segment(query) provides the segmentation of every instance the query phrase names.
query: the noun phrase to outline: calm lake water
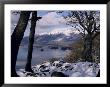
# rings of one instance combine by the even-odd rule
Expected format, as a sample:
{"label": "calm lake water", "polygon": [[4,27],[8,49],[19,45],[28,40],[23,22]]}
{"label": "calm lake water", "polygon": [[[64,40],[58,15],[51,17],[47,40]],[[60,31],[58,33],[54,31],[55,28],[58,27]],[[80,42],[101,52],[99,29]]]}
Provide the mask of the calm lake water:
{"label": "calm lake water", "polygon": [[[50,59],[51,58],[63,58],[68,54],[70,53],[70,50],[66,50],[64,51],[60,49],[51,49],[47,48],[43,50],[45,51],[41,51],[41,48],[38,48],[34,47],[32,57],[32,65],[39,64],[43,62],[44,61],[46,61]],[[27,47],[23,47],[21,46],[19,50],[18,55],[16,66],[17,69],[22,68],[24,68],[26,63],[27,58],[28,48]]]}

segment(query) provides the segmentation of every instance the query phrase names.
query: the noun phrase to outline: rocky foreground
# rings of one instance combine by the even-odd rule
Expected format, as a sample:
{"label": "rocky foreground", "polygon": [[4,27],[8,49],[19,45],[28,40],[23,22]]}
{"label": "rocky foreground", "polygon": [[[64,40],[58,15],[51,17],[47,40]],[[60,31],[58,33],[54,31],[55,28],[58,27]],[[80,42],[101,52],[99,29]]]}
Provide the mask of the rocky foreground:
{"label": "rocky foreground", "polygon": [[99,64],[88,62],[83,62],[73,63],[69,63],[61,61],[55,61],[52,63],[48,62],[44,62],[44,63],[38,65],[32,66],[32,70],[35,72],[33,73],[25,71],[25,69],[19,69],[17,72],[17,74],[21,77],[96,77],[96,76],[98,72],[100,67],[99,68]]}

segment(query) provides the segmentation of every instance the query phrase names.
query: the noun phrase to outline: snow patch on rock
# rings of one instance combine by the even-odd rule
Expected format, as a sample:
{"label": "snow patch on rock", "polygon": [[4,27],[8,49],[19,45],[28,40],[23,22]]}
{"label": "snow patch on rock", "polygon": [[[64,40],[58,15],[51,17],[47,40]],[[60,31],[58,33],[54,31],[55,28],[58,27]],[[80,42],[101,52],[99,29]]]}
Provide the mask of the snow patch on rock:
{"label": "snow patch on rock", "polygon": [[38,65],[32,66],[32,71],[33,69],[34,73],[24,71],[26,70],[24,69],[19,69],[17,72],[17,74],[21,77],[51,77],[51,74],[54,72],[61,72],[65,74],[66,76],[71,77],[96,77],[97,74],[99,70],[99,64],[88,62],[83,62],[73,63],[69,63],[62,61],[55,61],[52,63],[46,61],[43,63]]}

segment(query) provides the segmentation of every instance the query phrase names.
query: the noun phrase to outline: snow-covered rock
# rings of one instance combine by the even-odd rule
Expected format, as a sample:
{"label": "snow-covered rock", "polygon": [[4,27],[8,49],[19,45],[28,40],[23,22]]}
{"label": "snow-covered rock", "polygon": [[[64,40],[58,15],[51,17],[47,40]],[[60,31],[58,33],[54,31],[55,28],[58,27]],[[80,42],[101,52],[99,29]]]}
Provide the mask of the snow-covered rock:
{"label": "snow-covered rock", "polygon": [[76,72],[72,73],[73,74],[69,76],[73,77],[79,77],[83,76],[81,72]]}
{"label": "snow-covered rock", "polygon": [[32,66],[32,69],[34,72],[35,73],[27,72],[23,69],[19,69],[17,72],[18,75],[22,77],[31,77],[29,76],[36,77],[51,77],[52,73],[55,72],[61,72],[65,74],[66,76],[71,77],[96,77],[96,76],[98,72],[100,67],[99,68],[99,64],[89,62],[85,62],[69,63],[61,61],[55,61],[52,63],[46,61],[43,63],[38,65]]}

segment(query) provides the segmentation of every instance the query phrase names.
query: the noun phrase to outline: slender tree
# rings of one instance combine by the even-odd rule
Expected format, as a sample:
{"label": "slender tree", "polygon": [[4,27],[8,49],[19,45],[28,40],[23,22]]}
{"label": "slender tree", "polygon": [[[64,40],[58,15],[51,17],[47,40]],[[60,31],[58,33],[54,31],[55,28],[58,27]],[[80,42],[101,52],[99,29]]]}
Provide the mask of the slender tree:
{"label": "slender tree", "polygon": [[33,11],[32,13],[31,24],[30,32],[29,39],[28,52],[27,58],[27,62],[25,68],[26,71],[33,72],[32,68],[31,70],[31,66],[32,54],[33,50],[34,36],[35,32],[36,22],[37,20],[41,19],[41,17],[37,17],[37,11]]}
{"label": "slender tree", "polygon": [[27,26],[30,15],[31,12],[29,11],[21,11],[20,16],[18,23],[13,32],[11,36],[11,76],[14,77],[18,76],[16,72],[16,62],[19,48],[22,38],[23,40],[24,33],[26,29],[26,25]]}
{"label": "slender tree", "polygon": [[33,11],[32,13],[31,24],[30,32],[29,39],[28,52],[27,58],[27,62],[25,68],[26,71],[32,72],[31,66],[32,54],[33,49],[34,37],[36,24],[37,18],[37,11]]}

